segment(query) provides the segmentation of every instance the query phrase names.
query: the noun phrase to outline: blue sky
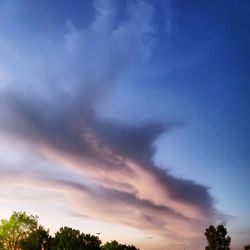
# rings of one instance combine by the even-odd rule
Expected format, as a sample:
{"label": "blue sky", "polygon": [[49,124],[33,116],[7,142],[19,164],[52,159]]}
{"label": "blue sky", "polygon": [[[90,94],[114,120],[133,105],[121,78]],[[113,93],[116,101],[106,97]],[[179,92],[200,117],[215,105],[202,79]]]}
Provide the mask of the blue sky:
{"label": "blue sky", "polygon": [[[151,234],[155,237],[152,244],[160,250],[167,244],[168,248],[185,243],[188,247],[197,249],[204,246],[203,232],[205,227],[211,223],[225,223],[232,236],[234,249],[240,249],[247,242],[250,231],[249,222],[249,190],[250,162],[249,123],[250,115],[249,100],[250,32],[249,1],[139,1],[110,1],[106,0],[84,1],[27,1],[2,0],[0,18],[0,136],[2,143],[0,149],[2,184],[2,215],[19,208],[40,215],[43,222],[55,231],[64,217],[65,223],[83,230],[101,228],[104,232],[102,239],[107,240],[116,232],[127,236],[120,240],[134,243],[147,250],[145,235]],[[89,219],[81,224],[72,219],[72,214]],[[53,208],[50,213],[44,205],[49,202]],[[79,200],[88,202],[89,207],[85,207]],[[44,197],[38,203],[36,196]],[[96,209],[101,204],[104,211]],[[113,210],[113,218],[108,211]]]}

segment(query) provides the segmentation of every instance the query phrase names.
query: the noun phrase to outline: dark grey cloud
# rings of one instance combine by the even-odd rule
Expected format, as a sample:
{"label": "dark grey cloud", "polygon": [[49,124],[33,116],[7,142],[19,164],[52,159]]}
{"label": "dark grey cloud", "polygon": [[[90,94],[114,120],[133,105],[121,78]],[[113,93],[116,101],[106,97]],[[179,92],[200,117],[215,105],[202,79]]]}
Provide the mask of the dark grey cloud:
{"label": "dark grey cloud", "polygon": [[157,138],[163,133],[167,133],[176,128],[180,124],[173,122],[169,122],[169,124],[158,123],[150,124],[143,124],[136,126],[125,126],[121,124],[103,123],[98,123],[96,130],[99,135],[107,145],[111,146],[118,153],[130,158],[131,158],[149,169],[153,175],[156,175],[159,181],[168,188],[170,188],[171,194],[173,198],[187,202],[196,204],[198,206],[208,213],[213,212],[213,206],[214,202],[209,193],[209,188],[194,182],[194,181],[177,178],[171,175],[166,171],[154,165],[152,159],[154,155],[155,151],[153,144]]}
{"label": "dark grey cloud", "polygon": [[[170,194],[172,199],[194,205],[206,214],[210,216],[213,211],[213,200],[207,187],[189,180],[174,177],[171,174],[155,165],[152,160],[155,150],[153,146],[154,141],[163,133],[167,133],[176,126],[174,122],[167,124],[160,123],[133,125],[114,123],[96,118],[94,110],[93,102],[89,102],[84,99],[85,94],[79,97],[62,96],[61,98],[55,98],[59,102],[54,102],[53,105],[27,95],[21,96],[13,93],[10,94],[5,93],[5,102],[13,116],[11,121],[9,121],[10,126],[4,128],[10,132],[18,136],[35,144],[43,144],[64,154],[93,162],[101,168],[108,168],[109,171],[124,171],[133,174],[133,170],[122,159],[127,158],[138,163],[141,166],[147,169]],[[126,199],[128,203],[132,197],[119,194],[121,199]],[[104,153],[106,147],[112,150],[112,153]],[[95,140],[99,140],[93,142],[92,136]]]}
{"label": "dark grey cloud", "polygon": [[52,182],[58,185],[63,187],[67,186],[76,190],[86,193],[91,196],[95,197],[97,199],[102,203],[108,202],[112,204],[120,203],[122,205],[128,205],[139,210],[143,211],[147,210],[147,209],[159,214],[169,216],[173,216],[183,220],[190,220],[189,218],[182,215],[183,214],[178,213],[169,207],[162,205],[158,205],[149,200],[143,199],[139,199],[136,195],[131,193],[114,190],[115,189],[105,188],[100,186],[93,188],[88,187],[88,186],[81,183],[76,183],[72,181],[64,180],[55,180],[51,179]]}
{"label": "dark grey cloud", "polygon": [[[138,198],[135,194],[119,191],[112,189],[99,186],[93,187],[89,187],[81,183],[76,183],[72,181],[64,180],[56,180],[52,178],[45,180],[50,184],[60,188],[67,189],[71,189],[80,193],[77,197],[78,203],[84,207],[86,200],[86,195],[97,201],[101,205],[95,210],[102,210],[105,206],[106,208],[114,206],[118,208],[122,214],[123,207],[129,207],[133,211],[139,212],[139,222],[142,228],[146,225],[140,222],[145,221],[151,225],[154,225],[159,231],[163,230],[166,225],[166,221],[160,218],[169,217],[188,222],[192,221],[191,219],[175,211],[169,207],[162,205],[158,205],[149,200],[143,199]],[[79,213],[71,212],[72,215],[80,217],[91,218],[84,214]],[[123,223],[133,225],[125,220],[124,220]],[[114,215],[114,219],[117,219],[115,213]]]}
{"label": "dark grey cloud", "polygon": [[209,188],[201,184],[199,184],[193,181],[181,178],[177,178],[169,174],[165,171],[159,168],[155,167],[153,170],[154,174],[158,177],[159,181],[165,185],[165,186],[170,188],[172,197],[175,199],[179,200],[193,204],[195,204],[199,207],[205,212],[208,214],[206,215],[211,215],[214,211],[213,207],[214,205],[214,201],[209,192]]}

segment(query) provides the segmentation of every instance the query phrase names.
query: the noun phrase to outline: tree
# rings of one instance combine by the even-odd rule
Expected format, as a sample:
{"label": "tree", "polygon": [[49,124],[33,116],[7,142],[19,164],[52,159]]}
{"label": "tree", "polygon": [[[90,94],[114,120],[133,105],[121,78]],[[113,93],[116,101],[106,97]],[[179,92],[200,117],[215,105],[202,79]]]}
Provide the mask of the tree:
{"label": "tree", "polygon": [[100,250],[101,248],[101,239],[100,241],[99,237],[93,235],[87,234],[82,234],[83,240],[84,250]]}
{"label": "tree", "polygon": [[140,250],[135,247],[136,246],[131,245],[133,246],[118,243],[117,241],[110,241],[112,242],[107,242],[102,246],[102,250]]}
{"label": "tree", "polygon": [[204,235],[206,236],[208,244],[205,249],[208,250],[230,250],[231,237],[227,236],[227,232],[226,228],[222,225],[218,225],[215,229],[215,227],[211,225],[207,228],[206,229]]}
{"label": "tree", "polygon": [[52,250],[66,249],[67,250],[76,250],[74,249],[81,250],[100,250],[101,240],[96,236],[95,236],[88,234],[84,234],[82,233],[78,230],[67,227],[62,227],[64,228],[60,228],[58,232],[57,231],[54,238],[52,241]]}
{"label": "tree", "polygon": [[82,249],[81,246],[82,239],[81,238],[80,231],[67,227],[61,227],[58,232],[57,231],[54,238],[52,241],[52,249],[54,250],[61,249],[65,249],[70,250],[77,249],[81,250]]}
{"label": "tree", "polygon": [[29,235],[29,237],[21,241],[20,243],[22,250],[49,250],[49,247],[52,240],[52,238],[49,234],[49,231],[44,229],[44,227],[40,226],[38,228]]}
{"label": "tree", "polygon": [[250,250],[250,244],[249,244],[245,246],[244,249],[245,250]]}
{"label": "tree", "polygon": [[132,245],[126,246],[128,245],[123,245],[124,249],[125,250],[139,250],[139,249]]}
{"label": "tree", "polygon": [[10,220],[3,219],[0,223],[0,241],[1,249],[6,250],[16,250],[20,249],[20,242],[28,238],[31,233],[37,229],[38,222],[37,224],[38,216],[28,215],[24,212],[13,212],[13,213],[9,219]]}
{"label": "tree", "polygon": [[102,250],[120,250],[120,244],[116,241],[110,241],[112,242],[107,242],[103,245]]}

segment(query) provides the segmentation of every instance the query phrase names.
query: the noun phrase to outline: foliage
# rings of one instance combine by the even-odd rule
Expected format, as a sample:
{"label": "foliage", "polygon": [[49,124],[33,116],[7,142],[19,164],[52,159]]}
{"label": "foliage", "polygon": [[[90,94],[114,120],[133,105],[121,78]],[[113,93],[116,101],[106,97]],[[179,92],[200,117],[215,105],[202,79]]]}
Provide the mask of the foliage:
{"label": "foliage", "polygon": [[100,239],[99,238],[99,237],[93,235],[87,234],[82,234],[83,236],[84,250],[100,250],[101,248],[101,243],[102,243]]}
{"label": "foliage", "polygon": [[1,220],[0,225],[0,241],[1,249],[6,250],[15,250],[20,249],[20,242],[28,238],[31,233],[37,229],[37,225],[38,225],[37,221],[37,217],[32,215],[28,215],[24,212],[13,212],[13,213],[9,219],[10,220],[4,220],[6,219]]}
{"label": "foliage", "polygon": [[250,250],[250,244],[249,244],[245,246],[244,249],[245,250]]}
{"label": "foliage", "polygon": [[222,225],[218,225],[215,229],[215,227],[211,225],[207,228],[206,227],[205,233],[204,233],[207,239],[208,245],[206,246],[206,250],[230,250],[231,237],[227,236],[227,232],[226,228]]}
{"label": "foliage", "polygon": [[78,230],[67,227],[63,227],[56,233],[54,238],[52,242],[52,250],[57,250],[62,249],[73,250],[77,249],[80,250],[100,250],[101,240],[96,236],[95,236],[88,234],[84,234],[82,233]]}
{"label": "foliage", "polygon": [[110,241],[112,242],[108,242],[103,245],[102,250],[140,250],[135,247],[136,246],[131,245],[133,246],[129,246],[122,244],[121,244],[116,241]]}
{"label": "foliage", "polygon": [[110,242],[106,242],[104,246],[103,245],[102,250],[120,250],[120,244],[116,241],[112,241]]}
{"label": "foliage", "polygon": [[38,216],[28,215],[24,212],[14,212],[8,220],[4,219],[0,221],[0,249],[3,250],[140,250],[133,246],[121,244],[116,241],[108,242],[101,246],[102,243],[98,236],[87,234],[81,233],[80,231],[69,227],[62,227],[56,233],[54,238],[49,235],[49,230],[47,230],[42,226],[38,226]]}
{"label": "foliage", "polygon": [[29,237],[21,241],[20,243],[22,250],[41,250],[39,249],[48,250],[49,248],[49,246],[52,240],[52,238],[49,234],[49,231],[44,229],[44,227],[40,226],[39,227],[29,235]]}

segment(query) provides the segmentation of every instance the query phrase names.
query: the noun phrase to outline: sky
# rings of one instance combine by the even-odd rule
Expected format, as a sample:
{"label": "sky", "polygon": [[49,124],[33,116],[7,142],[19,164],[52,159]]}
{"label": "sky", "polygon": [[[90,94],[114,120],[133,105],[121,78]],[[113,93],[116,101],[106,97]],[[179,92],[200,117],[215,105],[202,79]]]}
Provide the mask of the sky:
{"label": "sky", "polygon": [[224,224],[232,238],[232,249],[237,250],[249,243],[250,229],[250,186],[249,182],[250,170],[250,76],[250,3],[246,0],[199,1],[163,0],[97,0],[75,1],[59,0],[49,1],[21,0],[0,0],[0,212],[1,218],[6,218],[15,210],[39,215],[39,221],[53,233],[62,226],[70,226],[87,233],[99,233],[103,242],[114,239],[127,244],[134,244],[142,250],[189,249],[204,249],[206,242],[203,232],[210,225]]}

